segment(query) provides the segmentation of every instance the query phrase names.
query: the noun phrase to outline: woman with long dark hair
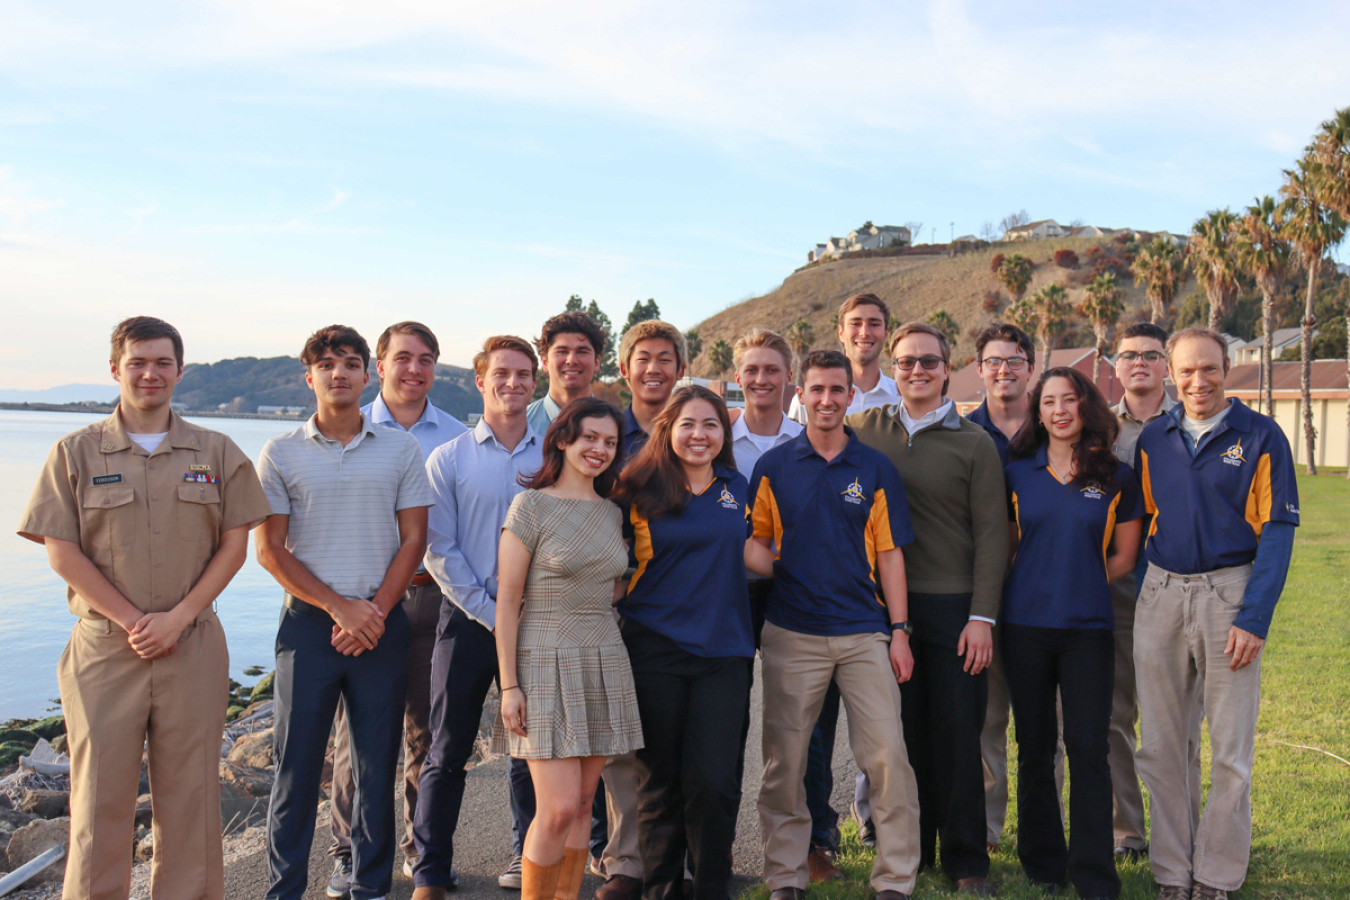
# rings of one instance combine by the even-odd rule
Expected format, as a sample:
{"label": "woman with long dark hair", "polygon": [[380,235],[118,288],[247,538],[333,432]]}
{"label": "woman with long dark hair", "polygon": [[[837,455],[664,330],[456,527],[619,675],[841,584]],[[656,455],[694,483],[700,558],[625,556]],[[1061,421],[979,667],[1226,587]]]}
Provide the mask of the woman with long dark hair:
{"label": "woman with long dark hair", "polygon": [[[1006,579],[1000,617],[1001,649],[1018,739],[1018,856],[1029,879],[1045,886],[1060,886],[1067,876],[1082,898],[1117,898],[1121,889],[1113,858],[1112,792],[1108,756],[1114,661],[1114,612],[1108,584],[1132,569],[1137,558],[1144,507],[1135,473],[1112,454],[1118,424],[1097,388],[1077,370],[1062,367],[1046,370],[1030,395],[1032,427],[1023,427],[1010,446],[1013,462],[1006,468],[1014,559]],[[1064,742],[1072,778],[1069,809],[1071,836],[1066,845],[1054,768],[1057,740],[1056,694],[1062,699]]]}
{"label": "woman with long dark hair", "polygon": [[728,414],[721,398],[703,386],[678,388],[654,422],[649,441],[623,471],[618,490],[636,569],[620,606],[622,634],[629,652],[646,742],[639,754],[639,840],[646,900],[682,900],[686,854],[692,859],[694,896],[703,900],[728,900],[732,849],[741,794],[741,760],[755,646],[746,578],[747,551],[760,569],[772,570],[772,552],[754,543],[748,552],[747,479],[735,469]]}
{"label": "woman with long dark hair", "polygon": [[495,743],[506,746],[512,756],[527,759],[536,794],[536,814],[524,840],[522,900],[576,900],[587,861],[592,798],[607,758],[642,747],[642,732],[628,658],[611,610],[627,561],[619,507],[606,499],[615,482],[623,431],[622,414],[601,399],[590,397],[571,401],[552,422],[545,436],[541,470],[521,482],[528,489],[514,499],[504,523],[500,547],[496,623],[502,726]]}

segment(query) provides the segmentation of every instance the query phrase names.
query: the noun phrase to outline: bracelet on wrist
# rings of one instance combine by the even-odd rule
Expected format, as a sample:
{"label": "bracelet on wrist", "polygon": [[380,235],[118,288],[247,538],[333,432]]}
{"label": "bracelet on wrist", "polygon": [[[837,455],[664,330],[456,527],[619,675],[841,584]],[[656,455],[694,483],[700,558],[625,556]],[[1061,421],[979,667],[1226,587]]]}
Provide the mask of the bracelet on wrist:
{"label": "bracelet on wrist", "polygon": [[520,690],[521,689],[519,685],[512,685],[501,689],[501,693],[505,693],[507,691],[514,689]]}

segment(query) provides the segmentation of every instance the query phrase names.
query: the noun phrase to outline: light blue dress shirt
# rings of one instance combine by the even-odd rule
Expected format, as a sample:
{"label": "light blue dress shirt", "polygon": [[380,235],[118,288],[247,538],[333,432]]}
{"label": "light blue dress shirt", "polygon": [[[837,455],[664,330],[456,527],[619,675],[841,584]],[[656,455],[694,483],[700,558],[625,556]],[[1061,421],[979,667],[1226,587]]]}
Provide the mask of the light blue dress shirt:
{"label": "light blue dress shirt", "polygon": [[468,432],[467,427],[457,419],[434,405],[428,400],[422,415],[411,429],[405,429],[393,416],[380,393],[375,400],[363,407],[362,411],[372,423],[391,427],[410,432],[417,440],[421,447],[425,461],[438,446]]}
{"label": "light blue dress shirt", "polygon": [[542,437],[546,433],[549,426],[561,411],[561,407],[554,401],[550,395],[546,394],[542,397],[530,403],[527,408],[527,421],[536,434]]}
{"label": "light blue dress shirt", "polygon": [[508,450],[498,442],[486,421],[481,419],[474,429],[437,448],[425,463],[436,502],[428,514],[428,549],[423,563],[446,597],[460,607],[469,617],[492,630],[495,620],[500,530],[513,499],[525,489],[517,481],[519,474],[536,472],[542,465],[542,441],[530,427],[514,450]]}

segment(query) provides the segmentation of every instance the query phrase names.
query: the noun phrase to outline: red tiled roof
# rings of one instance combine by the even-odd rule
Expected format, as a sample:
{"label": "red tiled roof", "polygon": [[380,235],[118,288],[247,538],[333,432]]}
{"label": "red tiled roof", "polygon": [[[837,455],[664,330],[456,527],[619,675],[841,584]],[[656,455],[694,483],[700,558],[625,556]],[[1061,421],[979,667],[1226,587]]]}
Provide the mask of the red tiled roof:
{"label": "red tiled roof", "polygon": [[[1345,360],[1313,360],[1311,368],[1311,390],[1316,391],[1336,391],[1343,392],[1347,390],[1347,364]],[[1259,363],[1245,363],[1231,368],[1224,383],[1227,392],[1257,392],[1259,388],[1260,370]],[[1286,362],[1273,362],[1273,375],[1272,388],[1275,393],[1286,392],[1298,393],[1301,389],[1301,363],[1292,361]]]}

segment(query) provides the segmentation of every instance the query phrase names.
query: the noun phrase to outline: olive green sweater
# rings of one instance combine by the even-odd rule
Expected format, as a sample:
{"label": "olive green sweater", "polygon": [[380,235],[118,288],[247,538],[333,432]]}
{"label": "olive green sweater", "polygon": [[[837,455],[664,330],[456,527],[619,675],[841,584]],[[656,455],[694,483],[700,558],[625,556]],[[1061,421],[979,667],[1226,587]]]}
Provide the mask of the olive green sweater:
{"label": "olive green sweater", "polygon": [[903,549],[909,591],[916,593],[941,594],[972,594],[971,614],[997,620],[1009,551],[1008,507],[1002,466],[993,441],[982,427],[961,417],[953,406],[942,420],[910,436],[900,421],[898,405],[886,405],[849,416],[846,420],[863,442],[885,454],[897,468],[902,478],[916,541]]}

